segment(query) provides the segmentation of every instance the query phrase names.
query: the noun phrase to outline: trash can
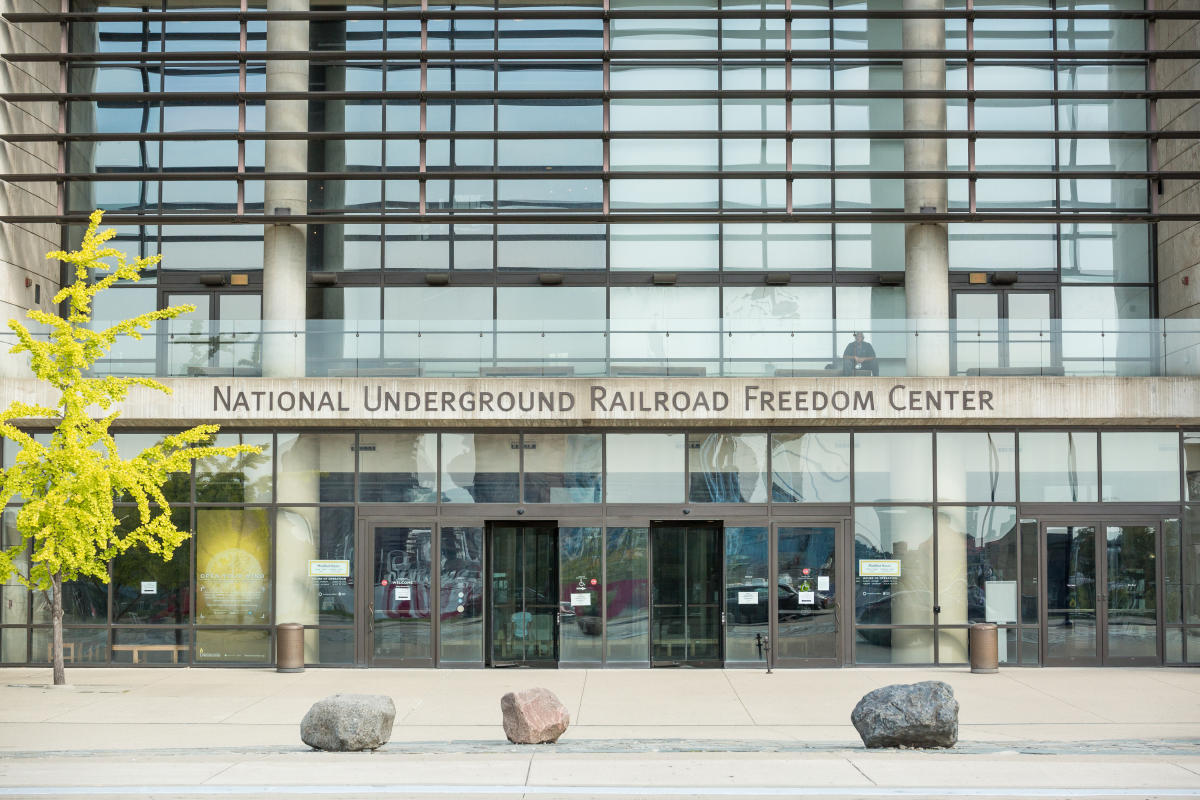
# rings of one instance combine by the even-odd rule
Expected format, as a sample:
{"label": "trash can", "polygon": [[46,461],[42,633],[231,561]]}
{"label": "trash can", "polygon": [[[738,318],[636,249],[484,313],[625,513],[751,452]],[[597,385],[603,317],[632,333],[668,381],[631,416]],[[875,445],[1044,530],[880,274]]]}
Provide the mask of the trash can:
{"label": "trash can", "polygon": [[998,673],[998,630],[997,625],[990,623],[977,623],[970,626],[969,631],[970,672],[975,673]]}
{"label": "trash can", "polygon": [[283,623],[276,626],[276,652],[277,672],[286,673],[295,673],[304,672],[304,626],[296,623]]}

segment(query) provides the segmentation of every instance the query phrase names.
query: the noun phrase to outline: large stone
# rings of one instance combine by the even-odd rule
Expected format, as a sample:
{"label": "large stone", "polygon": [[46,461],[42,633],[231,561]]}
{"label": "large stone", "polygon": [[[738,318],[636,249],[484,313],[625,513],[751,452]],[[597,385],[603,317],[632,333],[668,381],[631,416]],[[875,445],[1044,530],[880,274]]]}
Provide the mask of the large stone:
{"label": "large stone", "polygon": [[396,712],[395,705],[390,697],[382,695],[350,694],[336,694],[319,701],[312,706],[301,722],[301,738],[304,743],[318,750],[333,751],[351,751],[374,750],[386,743],[390,737]]}
{"label": "large stone", "polygon": [[551,691],[544,688],[535,688],[523,691],[506,693],[501,699],[504,731],[510,742],[521,744],[553,743],[566,731],[570,721],[568,710]]}
{"label": "large stone", "polygon": [[947,748],[956,745],[958,729],[958,703],[950,686],[940,681],[927,681],[919,683],[890,685],[870,692],[859,701],[852,713],[852,722],[867,748],[901,747],[914,748]]}

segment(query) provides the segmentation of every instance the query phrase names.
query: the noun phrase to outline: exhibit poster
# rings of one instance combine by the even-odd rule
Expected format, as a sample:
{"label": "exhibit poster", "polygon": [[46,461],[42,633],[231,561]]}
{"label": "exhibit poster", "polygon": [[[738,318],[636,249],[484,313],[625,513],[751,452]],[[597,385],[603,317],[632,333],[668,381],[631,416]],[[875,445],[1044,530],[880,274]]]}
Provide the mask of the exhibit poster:
{"label": "exhibit poster", "polygon": [[270,551],[270,536],[266,510],[222,509],[198,509],[196,513],[197,625],[260,625],[269,623]]}

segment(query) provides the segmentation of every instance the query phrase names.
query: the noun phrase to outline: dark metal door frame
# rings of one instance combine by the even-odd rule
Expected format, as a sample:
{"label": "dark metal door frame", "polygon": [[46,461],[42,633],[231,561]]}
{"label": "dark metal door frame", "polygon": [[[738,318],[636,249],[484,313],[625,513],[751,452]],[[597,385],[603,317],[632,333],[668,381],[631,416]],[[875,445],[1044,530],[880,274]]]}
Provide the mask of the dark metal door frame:
{"label": "dark metal door frame", "polygon": [[[847,623],[846,608],[852,604],[853,569],[847,570],[847,552],[853,553],[853,543],[847,548],[845,537],[849,527],[846,520],[834,517],[785,519],[775,518],[771,524],[769,538],[769,572],[771,579],[769,631],[771,646],[770,652],[771,666],[810,668],[840,666],[846,663],[852,641],[846,638],[846,630],[853,631],[853,620]],[[780,641],[778,630],[778,612],[779,554],[778,527],[828,527],[833,529],[835,546],[834,557],[834,572],[835,586],[834,607],[836,655],[833,659],[825,658],[781,659],[778,655],[777,645]],[[852,577],[847,581],[848,574]]]}
{"label": "dark metal door frame", "polygon": [[[655,519],[649,521],[647,540],[647,562],[649,571],[648,620],[650,667],[683,667],[720,668],[724,667],[725,651],[726,615],[724,599],[725,593],[725,520],[688,520],[680,521]],[[668,662],[654,661],[654,618],[655,614],[654,591],[655,568],[654,553],[654,531],[656,527],[673,527],[690,528],[713,527],[719,532],[718,547],[718,591],[720,622],[717,634],[717,660],[693,660],[685,659]],[[686,608],[688,604],[685,600],[685,630],[686,628]],[[686,571],[686,555],[684,561]]]}
{"label": "dark metal door frame", "polygon": [[[1154,666],[1163,664],[1164,643],[1163,584],[1163,533],[1162,519],[1116,514],[1112,516],[1083,513],[1072,517],[1038,517],[1039,529],[1039,570],[1044,577],[1039,590],[1040,618],[1039,631],[1043,666]],[[1094,660],[1086,664],[1080,662],[1051,659],[1049,655],[1049,609],[1048,596],[1049,588],[1047,527],[1093,527],[1095,531],[1096,631],[1096,654]],[[1107,530],[1108,526],[1143,526],[1155,529],[1155,550],[1156,654],[1153,658],[1145,657],[1113,658],[1108,653],[1108,571]]]}
{"label": "dark metal door frame", "polygon": [[[552,567],[554,575],[555,599],[556,607],[561,577],[559,573],[560,552],[559,547],[559,522],[548,520],[489,520],[484,523],[483,561],[484,565],[483,595],[484,605],[484,667],[513,667],[558,668],[561,646],[561,606],[554,615],[551,637],[553,649],[553,658],[549,660],[541,659],[525,659],[519,662],[496,662],[494,651],[493,630],[495,610],[493,606],[493,531],[495,527],[538,528],[550,531],[554,541]],[[524,537],[522,533],[521,540],[523,547]]]}
{"label": "dark metal door frame", "polygon": [[[440,550],[440,532],[431,515],[409,518],[397,515],[365,515],[359,517],[355,561],[356,587],[355,600],[356,614],[359,621],[355,626],[357,643],[356,650],[356,662],[371,667],[432,667],[436,665],[439,636],[440,596],[440,571],[437,567]],[[375,530],[380,527],[428,528],[430,532],[430,652],[428,658],[412,659],[376,658],[374,651],[375,555]]]}
{"label": "dark metal door frame", "polygon": [[[1011,366],[1011,347],[1013,340],[1013,329],[1009,312],[1009,299],[1011,295],[1030,294],[1049,295],[1051,320],[1058,320],[1061,316],[1058,311],[1059,297],[1058,287],[1051,284],[1030,283],[1009,285],[982,284],[976,285],[951,283],[951,313],[954,320],[959,320],[958,301],[959,296],[978,294],[995,294],[997,298],[997,366],[1002,368]],[[1062,364],[1061,331],[1049,330],[1051,365]],[[960,340],[957,332],[953,335],[952,359],[957,373],[957,345]]]}

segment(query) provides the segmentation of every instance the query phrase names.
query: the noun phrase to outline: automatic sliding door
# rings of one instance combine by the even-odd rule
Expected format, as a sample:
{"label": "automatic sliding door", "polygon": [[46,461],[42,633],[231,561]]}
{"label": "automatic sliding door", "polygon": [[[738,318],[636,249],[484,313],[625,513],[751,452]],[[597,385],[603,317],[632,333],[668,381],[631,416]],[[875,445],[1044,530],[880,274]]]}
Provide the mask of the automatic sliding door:
{"label": "automatic sliding door", "polygon": [[1096,525],[1083,525],[1046,525],[1045,530],[1046,586],[1046,664],[1051,665],[1099,665],[1099,642],[1098,638]]}
{"label": "automatic sliding door", "polygon": [[558,658],[558,547],[556,527],[537,527],[494,525],[489,529],[488,558],[489,564],[490,666],[556,666]]}
{"label": "automatic sliding door", "polygon": [[1104,595],[1104,660],[1106,664],[1137,665],[1151,665],[1159,663],[1158,631],[1157,572],[1157,525],[1106,524],[1106,544],[1104,555],[1107,580]]}
{"label": "automatic sliding door", "polygon": [[655,525],[651,531],[651,581],[652,603],[651,626],[651,662],[659,666],[722,666],[722,615],[723,609],[722,528],[713,524]]}

